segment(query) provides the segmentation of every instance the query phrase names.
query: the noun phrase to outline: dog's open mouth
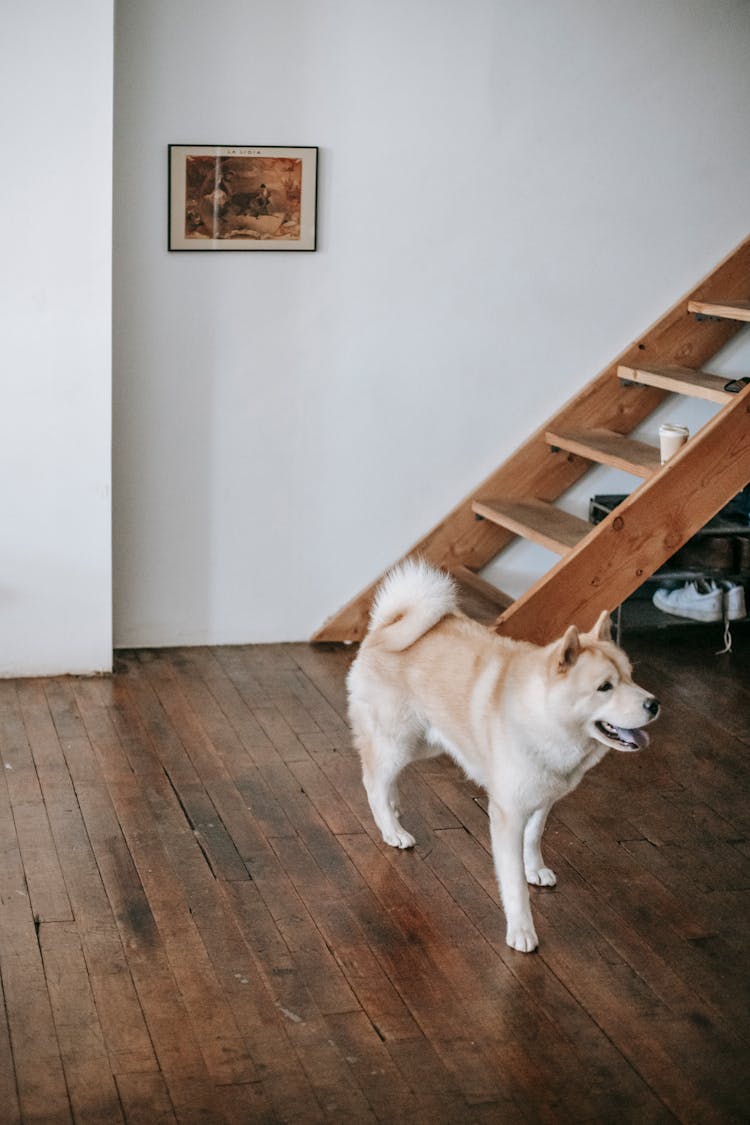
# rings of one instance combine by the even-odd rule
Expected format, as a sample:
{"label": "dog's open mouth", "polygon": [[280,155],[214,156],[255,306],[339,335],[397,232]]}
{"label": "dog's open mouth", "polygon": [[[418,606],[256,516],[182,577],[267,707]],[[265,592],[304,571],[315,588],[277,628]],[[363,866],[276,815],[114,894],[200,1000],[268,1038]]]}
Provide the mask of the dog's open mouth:
{"label": "dog's open mouth", "polygon": [[649,745],[649,735],[642,729],[628,729],[615,726],[605,721],[597,721],[595,725],[598,731],[610,742],[616,743],[624,749],[634,750],[643,749]]}

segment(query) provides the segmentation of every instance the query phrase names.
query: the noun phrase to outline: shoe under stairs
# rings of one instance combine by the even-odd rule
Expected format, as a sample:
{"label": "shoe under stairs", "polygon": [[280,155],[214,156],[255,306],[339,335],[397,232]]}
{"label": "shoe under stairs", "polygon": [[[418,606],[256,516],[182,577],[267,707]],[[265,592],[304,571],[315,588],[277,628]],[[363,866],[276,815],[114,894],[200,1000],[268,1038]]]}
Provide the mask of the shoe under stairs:
{"label": "shoe under stairs", "polygon": [[[750,319],[750,237],[544,425],[404,556],[419,555],[452,572],[463,589],[467,613],[493,622],[498,633],[543,644],[559,636],[571,622],[588,629],[603,610],[613,611],[750,481],[750,383],[736,394],[724,389],[728,379],[703,371],[703,367]],[[702,398],[720,405],[713,417],[662,467],[658,449],[628,435],[672,393]],[[600,523],[592,525],[555,505],[565,492],[595,464],[614,466],[634,476],[634,491]],[[512,600],[478,573],[519,536],[549,548],[560,560],[518,599]],[[330,619],[312,638],[313,643],[361,640],[378,579]]]}

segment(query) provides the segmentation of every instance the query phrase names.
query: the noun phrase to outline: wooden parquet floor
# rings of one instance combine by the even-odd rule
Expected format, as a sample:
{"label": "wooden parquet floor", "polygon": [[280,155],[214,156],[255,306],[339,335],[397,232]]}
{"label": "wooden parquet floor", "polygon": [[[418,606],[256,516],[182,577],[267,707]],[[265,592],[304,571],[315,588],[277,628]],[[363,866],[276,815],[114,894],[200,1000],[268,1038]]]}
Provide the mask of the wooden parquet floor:
{"label": "wooden parquet floor", "polygon": [[631,639],[639,680],[660,695],[665,707],[648,752],[609,756],[553,814],[545,840],[559,886],[532,893],[542,947],[529,957],[505,948],[482,795],[444,758],[414,766],[403,782],[404,821],[419,839],[414,853],[399,853],[381,844],[370,819],[345,721],[344,678],[351,651],[292,645],[121,653],[113,678],[0,681],[0,1121],[9,1123],[339,1123],[692,1122],[701,1124],[750,1121],[750,637],[738,634],[732,656],[715,657],[719,628]]}

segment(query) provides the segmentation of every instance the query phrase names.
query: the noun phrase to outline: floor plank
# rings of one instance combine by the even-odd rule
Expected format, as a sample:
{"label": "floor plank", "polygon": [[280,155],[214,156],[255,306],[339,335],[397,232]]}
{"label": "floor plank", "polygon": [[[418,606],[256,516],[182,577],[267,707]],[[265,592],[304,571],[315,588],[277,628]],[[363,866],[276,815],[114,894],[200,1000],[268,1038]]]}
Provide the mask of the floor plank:
{"label": "floor plank", "polygon": [[421,762],[402,779],[403,818],[418,840],[410,854],[385,847],[372,823],[347,727],[345,678],[354,650],[330,646],[280,645],[122,652],[112,678],[0,681],[0,1103],[4,1122],[190,1123],[371,1122],[435,1125],[568,1121],[726,1123],[750,1119],[750,802],[750,636],[738,627],[733,653],[715,657],[717,638],[699,628],[625,637],[640,678],[660,696],[665,708],[647,753],[609,756],[551,816],[545,844],[560,885],[532,892],[541,943],[537,956],[509,951],[491,861],[485,797],[445,758]]}

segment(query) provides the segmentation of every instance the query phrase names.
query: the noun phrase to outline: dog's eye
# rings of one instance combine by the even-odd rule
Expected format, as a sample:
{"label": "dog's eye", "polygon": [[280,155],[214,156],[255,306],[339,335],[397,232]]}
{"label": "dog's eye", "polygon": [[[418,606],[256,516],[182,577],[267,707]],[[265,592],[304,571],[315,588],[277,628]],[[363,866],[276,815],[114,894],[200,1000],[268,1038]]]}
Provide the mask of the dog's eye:
{"label": "dog's eye", "polygon": [[606,681],[600,685],[598,689],[601,692],[607,692],[613,690],[613,686],[610,681]]}

